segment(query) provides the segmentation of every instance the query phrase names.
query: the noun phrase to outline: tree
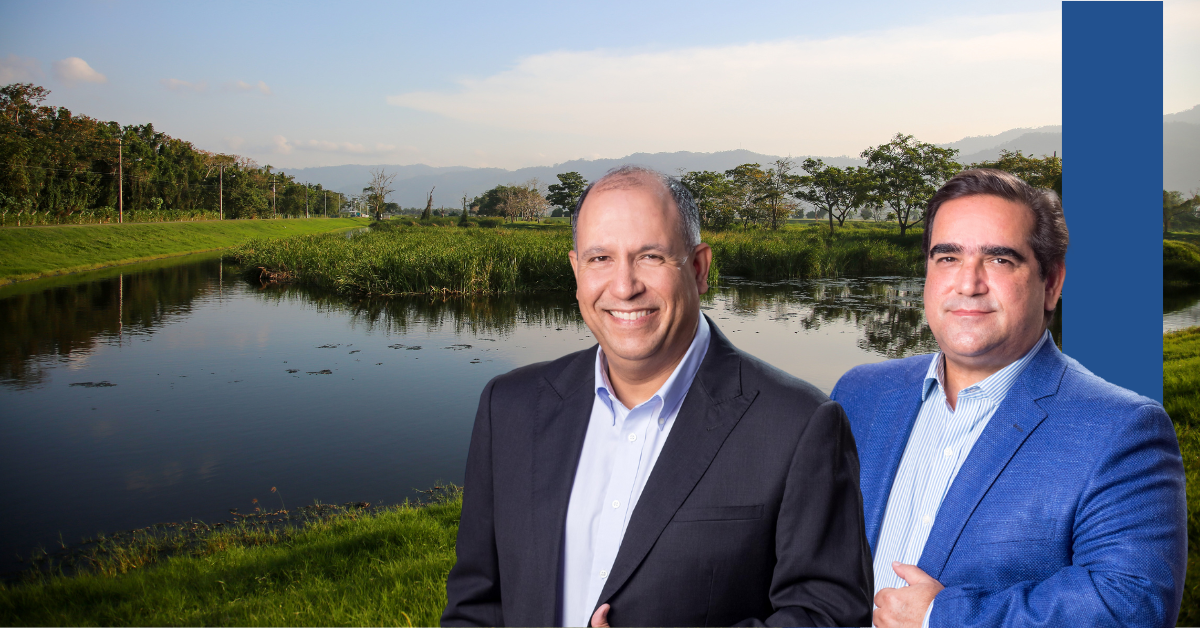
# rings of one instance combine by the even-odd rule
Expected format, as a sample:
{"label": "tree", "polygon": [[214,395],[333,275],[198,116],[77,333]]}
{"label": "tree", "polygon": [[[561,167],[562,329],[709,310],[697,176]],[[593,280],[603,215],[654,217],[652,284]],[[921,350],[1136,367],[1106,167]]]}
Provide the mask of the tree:
{"label": "tree", "polygon": [[1194,216],[1200,205],[1200,193],[1194,191],[1191,198],[1185,199],[1182,193],[1175,191],[1169,191],[1163,190],[1163,232],[1165,237],[1169,232],[1173,221],[1178,218],[1185,216]]}
{"label": "tree", "polygon": [[462,198],[462,212],[460,216],[459,224],[461,225],[465,223],[469,220],[469,209],[468,205],[469,201],[466,192],[464,192]]}
{"label": "tree", "polygon": [[915,140],[913,136],[897,133],[891,141],[876,147],[869,147],[861,153],[873,177],[873,188],[870,195],[874,201],[891,209],[902,235],[911,227],[923,221],[925,205],[939,187],[961,169],[961,165],[953,161],[958,150],[948,149]]}
{"label": "tree", "polygon": [[1003,149],[999,158],[993,161],[987,161],[971,164],[970,168],[992,168],[1006,171],[1020,178],[1034,187],[1053,189],[1061,198],[1062,194],[1062,157],[1052,156],[1039,158],[1023,155],[1020,150],[1014,152]]}
{"label": "tree", "polygon": [[735,187],[729,179],[721,173],[709,171],[694,171],[681,174],[680,181],[690,192],[698,207],[701,226],[710,229],[724,229],[734,224],[737,218],[738,193]]}
{"label": "tree", "polygon": [[724,172],[733,189],[733,195],[736,199],[737,213],[744,227],[765,222],[767,218],[768,209],[763,200],[763,192],[768,174],[762,170],[758,163],[751,163],[741,165]]}
{"label": "tree", "polygon": [[839,226],[843,225],[845,219],[851,211],[855,209],[863,191],[856,184],[857,168],[842,168],[825,164],[821,159],[808,158],[802,164],[802,169],[809,174],[801,178],[796,193],[797,198],[807,202],[829,215],[831,235],[834,229],[833,221],[836,217]]}
{"label": "tree", "polygon": [[500,192],[501,211],[511,222],[519,218],[536,222],[549,209],[549,204],[540,191],[540,184],[537,179],[532,179],[523,185],[499,186],[504,188]]}
{"label": "tree", "polygon": [[794,165],[790,157],[777,159],[773,164],[774,168],[769,168],[760,182],[760,198],[766,211],[766,219],[771,229],[777,229],[785,224],[788,217],[797,209],[797,204],[789,198],[794,196],[800,184],[801,177],[792,173]]}
{"label": "tree", "polygon": [[562,210],[562,214],[570,215],[588,183],[579,172],[569,172],[556,175],[560,183],[548,185],[548,193],[545,198],[552,205]]}
{"label": "tree", "polygon": [[388,175],[383,168],[377,170],[371,169],[371,180],[369,186],[364,190],[368,196],[368,202],[373,211],[375,220],[379,221],[383,220],[383,214],[386,203],[386,199],[389,194],[394,191],[390,186],[397,174]]}
{"label": "tree", "polygon": [[431,220],[432,216],[432,201],[433,191],[437,188],[434,186],[428,194],[426,207],[421,215],[420,219],[424,221],[425,220]]}

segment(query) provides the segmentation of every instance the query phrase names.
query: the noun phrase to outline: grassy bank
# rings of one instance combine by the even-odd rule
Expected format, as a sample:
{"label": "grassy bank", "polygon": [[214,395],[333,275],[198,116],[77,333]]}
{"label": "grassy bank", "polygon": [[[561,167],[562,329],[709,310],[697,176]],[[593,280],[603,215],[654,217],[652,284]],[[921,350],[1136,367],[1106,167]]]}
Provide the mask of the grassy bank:
{"label": "grassy bank", "polygon": [[1181,285],[1200,284],[1200,245],[1194,242],[1182,240],[1163,240],[1163,279],[1165,283]]}
{"label": "grassy bank", "polygon": [[367,219],[310,219],[224,221],[4,228],[0,230],[0,285],[39,277],[73,272],[138,261],[230,247],[254,239],[276,238],[366,226]]}
{"label": "grassy bank", "polygon": [[[417,294],[476,294],[575,290],[567,255],[572,245],[570,229],[565,225],[523,225],[486,229],[393,224],[350,239],[320,235],[273,241],[254,241],[233,249],[231,254],[255,274],[261,266],[280,280],[295,281],[340,292],[380,295]],[[763,280],[870,275],[915,275],[920,273],[919,234],[900,237],[888,228],[859,227],[842,229],[833,238],[821,227],[789,227],[778,231],[742,230],[703,234],[714,250],[712,280],[723,274]]]}
{"label": "grassy bank", "polygon": [[436,625],[445,601],[445,578],[454,561],[454,542],[461,510],[461,497],[452,497],[424,507],[401,506],[365,513],[347,512],[293,529],[261,530],[237,528],[202,533],[189,551],[144,567],[138,551],[122,551],[119,545],[100,557],[92,571],[74,576],[54,576],[0,587],[0,625],[53,625],[76,626],[113,625]]}
{"label": "grassy bank", "polygon": [[1188,570],[1185,583],[1185,593],[1178,625],[1200,625],[1200,326],[1163,335],[1164,398],[1166,410],[1174,422],[1184,462],[1187,480],[1188,538]]}

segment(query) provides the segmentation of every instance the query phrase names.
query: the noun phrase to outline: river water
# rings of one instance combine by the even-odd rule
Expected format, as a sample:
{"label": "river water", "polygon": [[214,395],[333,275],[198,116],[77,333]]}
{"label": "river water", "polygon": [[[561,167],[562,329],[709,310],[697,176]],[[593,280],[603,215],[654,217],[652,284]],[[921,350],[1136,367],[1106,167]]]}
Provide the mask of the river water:
{"label": "river water", "polygon": [[[295,287],[259,286],[212,254],[19,284],[0,290],[0,479],[0,574],[13,572],[34,547],[78,542],[82,537],[189,519],[223,521],[233,507],[248,513],[257,504],[267,508],[353,501],[397,503],[441,482],[461,483],[478,394],[490,378],[522,365],[554,358],[595,344],[570,293],[448,300],[421,298],[354,300]],[[885,277],[763,284],[729,279],[705,296],[702,308],[737,346],[827,391],[853,365],[936,350],[923,318],[921,279]]]}

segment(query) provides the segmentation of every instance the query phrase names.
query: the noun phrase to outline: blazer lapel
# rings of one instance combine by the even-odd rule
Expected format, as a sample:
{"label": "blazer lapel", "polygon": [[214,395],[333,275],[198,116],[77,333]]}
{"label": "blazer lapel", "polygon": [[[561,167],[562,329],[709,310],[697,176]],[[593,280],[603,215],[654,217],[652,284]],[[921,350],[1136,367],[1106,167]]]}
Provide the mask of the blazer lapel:
{"label": "blazer lapel", "polygon": [[557,625],[557,615],[561,604],[558,598],[563,540],[567,508],[595,396],[594,377],[595,349],[583,353],[558,373],[549,375],[541,384],[535,411],[532,436],[532,538],[539,541],[529,543],[529,551],[536,553],[535,564],[540,565],[536,572],[542,580],[539,586],[528,587],[527,593],[542,598],[530,607],[542,609],[547,613],[535,623],[542,625]]}
{"label": "blazer lapel", "polygon": [[597,606],[607,602],[625,583],[648,554],[662,532],[704,474],[729,434],[757,395],[757,391],[742,391],[741,386],[741,356],[710,320],[711,338],[707,353],[682,405],[666,442],[634,510],[609,577],[597,601]]}
{"label": "blazer lapel", "polygon": [[921,362],[909,372],[899,386],[880,395],[886,401],[880,405],[870,425],[871,434],[863,440],[877,445],[860,457],[860,484],[863,488],[865,531],[873,555],[878,539],[889,496],[901,459],[922,404],[921,389],[928,366],[928,362]]}
{"label": "blazer lapel", "polygon": [[1053,342],[1047,342],[1020,375],[978,439],[948,490],[917,566],[938,580],[968,520],[996,480],[1025,441],[1047,416],[1036,400],[1055,394],[1066,368],[1066,361]]}

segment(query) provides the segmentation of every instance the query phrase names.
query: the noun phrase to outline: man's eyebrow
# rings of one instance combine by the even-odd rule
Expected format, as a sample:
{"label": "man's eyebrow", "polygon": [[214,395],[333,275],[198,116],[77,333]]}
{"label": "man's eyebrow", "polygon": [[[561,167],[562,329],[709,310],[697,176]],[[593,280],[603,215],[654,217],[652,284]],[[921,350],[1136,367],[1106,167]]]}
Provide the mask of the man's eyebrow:
{"label": "man's eyebrow", "polygon": [[952,253],[957,254],[962,253],[963,249],[960,244],[948,243],[944,243],[942,244],[938,244],[932,247],[929,252],[929,256],[932,257],[935,255]]}
{"label": "man's eyebrow", "polygon": [[983,254],[990,257],[1009,257],[1021,262],[1026,260],[1025,256],[1010,247],[994,245],[985,245],[982,249]]}
{"label": "man's eyebrow", "polygon": [[[609,248],[602,245],[596,245],[588,248],[578,253],[582,257],[588,257],[594,255],[610,255]],[[643,246],[636,250],[634,254],[639,254],[651,251],[655,251],[670,254],[671,248],[661,244],[655,243],[651,243]]]}

